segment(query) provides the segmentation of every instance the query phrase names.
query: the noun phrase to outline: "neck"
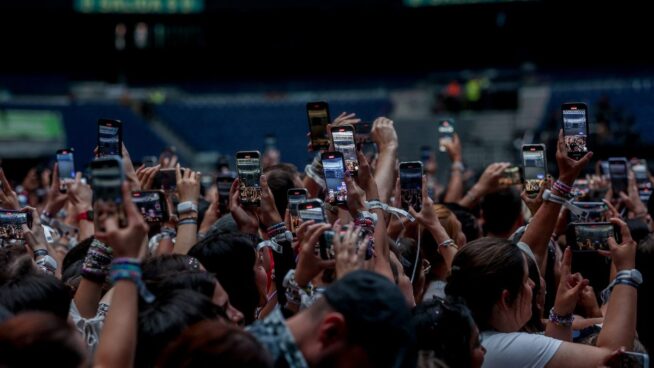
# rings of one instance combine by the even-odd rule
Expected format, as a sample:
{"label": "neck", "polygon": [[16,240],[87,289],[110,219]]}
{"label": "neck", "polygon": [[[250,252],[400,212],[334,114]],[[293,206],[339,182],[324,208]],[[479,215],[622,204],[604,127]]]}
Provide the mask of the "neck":
{"label": "neck", "polygon": [[521,326],[515,327],[513,321],[513,317],[504,311],[500,310],[496,305],[493,309],[489,323],[490,329],[499,332],[506,333],[517,332]]}

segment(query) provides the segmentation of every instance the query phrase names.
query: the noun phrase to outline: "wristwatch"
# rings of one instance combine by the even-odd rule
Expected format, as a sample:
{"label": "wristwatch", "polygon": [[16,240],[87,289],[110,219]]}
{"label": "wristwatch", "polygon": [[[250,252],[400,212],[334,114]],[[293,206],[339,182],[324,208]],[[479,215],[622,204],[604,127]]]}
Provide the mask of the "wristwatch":
{"label": "wristwatch", "polygon": [[89,221],[93,221],[94,219],[94,214],[93,210],[88,210],[84,212],[78,214],[77,219],[78,222],[84,220]]}
{"label": "wristwatch", "polygon": [[186,202],[182,202],[177,205],[177,211],[179,215],[180,215],[192,212],[198,212],[198,208],[196,204],[190,201],[184,201]]}

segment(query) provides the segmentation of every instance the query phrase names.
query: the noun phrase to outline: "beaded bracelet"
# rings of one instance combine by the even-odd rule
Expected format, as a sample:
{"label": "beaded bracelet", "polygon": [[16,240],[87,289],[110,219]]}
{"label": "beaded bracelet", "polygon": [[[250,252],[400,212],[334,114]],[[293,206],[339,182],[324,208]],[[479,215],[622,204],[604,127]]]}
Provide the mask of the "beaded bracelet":
{"label": "beaded bracelet", "polygon": [[149,291],[142,280],[142,274],[140,259],[123,257],[114,259],[111,264],[111,270],[110,275],[112,283],[114,284],[118,281],[123,280],[131,281],[136,284],[139,294],[148,303],[155,301],[155,296]]}
{"label": "beaded bracelet", "polygon": [[49,255],[49,253],[47,249],[45,249],[39,248],[41,249],[36,249],[33,251],[34,257],[35,259],[39,257],[43,257]]}
{"label": "beaded bracelet", "polygon": [[549,316],[549,320],[553,323],[558,326],[567,327],[571,326],[574,319],[574,315],[572,313],[570,314],[564,315],[560,315],[554,312],[554,308],[553,306],[550,310]]}
{"label": "beaded bracelet", "polygon": [[109,271],[109,266],[113,257],[111,248],[100,241],[96,239],[93,239],[83,263],[81,272],[81,276],[95,282],[104,282]]}

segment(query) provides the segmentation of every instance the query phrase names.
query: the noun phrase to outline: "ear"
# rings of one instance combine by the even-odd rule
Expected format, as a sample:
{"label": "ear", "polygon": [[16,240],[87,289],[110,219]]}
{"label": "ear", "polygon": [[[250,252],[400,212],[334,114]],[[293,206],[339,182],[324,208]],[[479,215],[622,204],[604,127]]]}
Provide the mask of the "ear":
{"label": "ear", "polygon": [[507,310],[511,308],[512,303],[510,301],[510,294],[508,290],[504,289],[501,294],[501,298],[498,302],[499,307],[503,310]]}
{"label": "ear", "polygon": [[347,328],[345,320],[342,314],[333,312],[325,314],[319,328],[318,333],[319,341],[323,346],[323,350],[330,350],[338,345],[346,343],[347,337]]}

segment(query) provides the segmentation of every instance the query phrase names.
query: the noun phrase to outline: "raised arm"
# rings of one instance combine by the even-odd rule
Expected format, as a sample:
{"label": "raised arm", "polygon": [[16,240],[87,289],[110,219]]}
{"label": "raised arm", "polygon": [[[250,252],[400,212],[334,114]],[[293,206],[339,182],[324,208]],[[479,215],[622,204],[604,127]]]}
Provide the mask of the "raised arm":
{"label": "raised arm", "polygon": [[[582,344],[564,342],[547,365],[548,368],[569,367],[592,367],[605,366],[604,363],[614,352],[622,347],[631,348],[635,339],[636,320],[637,289],[632,285],[621,283],[615,285],[609,299],[607,313],[595,347]],[[630,270],[635,267],[636,242],[632,240],[626,223],[616,218],[612,218],[611,222],[619,226],[622,236],[622,244],[618,245],[613,237],[609,238],[610,253],[618,271]]]}
{"label": "raised arm", "polygon": [[[128,184],[124,183],[122,187],[124,206],[127,219],[127,227],[119,229],[117,220],[115,216],[108,217],[101,228],[105,228],[105,233],[98,233],[98,237],[112,247],[115,257],[112,266],[112,279],[114,279],[114,295],[102,331],[94,363],[94,367],[133,367],[137,338],[138,312],[138,292],[137,282],[140,282],[140,260],[141,248],[144,244],[143,239],[147,237],[148,227],[143,218],[132,201],[131,194]],[[130,262],[132,272],[130,277],[125,277],[125,273],[121,273],[120,261]]]}
{"label": "raised arm", "polygon": [[[547,246],[556,225],[561,205],[550,200],[543,203],[535,214],[521,239],[521,241],[529,245],[535,256],[542,274],[545,271],[547,256]],[[579,174],[588,163],[593,155],[590,151],[578,161],[568,157],[566,146],[564,142],[563,131],[561,130],[558,138],[556,157],[559,168],[560,175],[558,181],[564,185],[553,185],[552,193],[563,198],[568,198],[569,190],[567,194],[560,189],[564,186],[571,187]]]}
{"label": "raised arm", "polygon": [[508,163],[492,163],[485,170],[476,184],[466,193],[464,197],[459,200],[458,204],[464,207],[472,209],[478,204],[482,197],[489,193],[491,193],[499,190],[503,187],[499,184],[499,180],[502,176],[505,169],[511,165]]}
{"label": "raised arm", "polygon": [[190,203],[196,206],[196,211],[190,210],[179,214],[179,221],[177,225],[177,232],[176,241],[174,247],[174,252],[180,254],[186,254],[197,241],[197,237],[198,223],[197,224],[198,214],[197,207],[200,194],[200,173],[188,169],[182,174],[178,163],[176,167],[177,191],[180,205]]}
{"label": "raised arm", "polygon": [[451,160],[451,172],[446,193],[444,199],[444,203],[455,203],[462,199],[463,193],[463,176],[464,168],[462,160],[462,146],[458,134],[454,133],[452,141],[443,143],[444,146]]}
{"label": "raised arm", "polygon": [[384,117],[379,117],[374,121],[371,133],[372,140],[377,144],[379,151],[374,177],[378,188],[378,198],[384,203],[388,203],[394,188],[396,170],[396,166],[398,142],[398,137],[393,125],[393,121]]}

